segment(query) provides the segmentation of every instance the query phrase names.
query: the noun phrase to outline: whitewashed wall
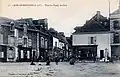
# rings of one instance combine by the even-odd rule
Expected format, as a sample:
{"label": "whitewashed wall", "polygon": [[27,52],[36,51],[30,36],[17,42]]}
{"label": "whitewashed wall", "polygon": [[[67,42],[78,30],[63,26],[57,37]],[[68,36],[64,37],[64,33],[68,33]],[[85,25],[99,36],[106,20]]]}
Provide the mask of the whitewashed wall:
{"label": "whitewashed wall", "polygon": [[111,56],[111,49],[110,45],[111,39],[110,38],[111,34],[109,33],[98,33],[100,34],[94,33],[96,34],[74,34],[72,38],[73,38],[73,43],[72,44],[73,46],[86,45],[93,45],[88,43],[89,42],[88,38],[91,37],[96,37],[96,45],[98,45],[97,50],[97,56],[100,57],[100,50],[104,50],[104,52],[107,47],[109,54],[110,58]]}
{"label": "whitewashed wall", "polygon": [[57,47],[59,47],[59,39],[54,37],[53,38],[53,47],[55,47],[55,42],[57,42]]}
{"label": "whitewashed wall", "polygon": [[64,47],[64,43],[63,43],[59,41],[59,48],[63,49],[62,48]]}

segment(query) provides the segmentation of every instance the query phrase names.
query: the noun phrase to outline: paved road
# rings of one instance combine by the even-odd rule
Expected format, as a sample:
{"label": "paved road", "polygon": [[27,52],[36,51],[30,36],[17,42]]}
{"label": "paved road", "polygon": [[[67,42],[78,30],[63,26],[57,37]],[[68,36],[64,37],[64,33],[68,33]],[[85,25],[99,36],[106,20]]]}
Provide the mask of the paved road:
{"label": "paved road", "polygon": [[66,62],[62,62],[57,65],[54,64],[56,63],[51,63],[51,65],[50,66],[46,66],[45,63],[42,63],[42,65],[38,65],[38,64],[37,62],[35,66],[29,65],[31,63],[0,63],[0,77],[120,77],[120,63],[113,63],[115,64],[111,63],[77,63],[74,65],[68,65],[70,64]]}

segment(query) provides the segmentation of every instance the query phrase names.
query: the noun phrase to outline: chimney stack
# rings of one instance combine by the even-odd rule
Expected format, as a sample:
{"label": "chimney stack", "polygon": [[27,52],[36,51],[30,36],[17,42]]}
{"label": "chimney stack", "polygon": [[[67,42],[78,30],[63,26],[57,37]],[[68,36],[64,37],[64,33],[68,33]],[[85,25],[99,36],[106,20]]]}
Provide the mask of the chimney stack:
{"label": "chimney stack", "polygon": [[100,11],[97,11],[97,21],[99,21],[100,17]]}

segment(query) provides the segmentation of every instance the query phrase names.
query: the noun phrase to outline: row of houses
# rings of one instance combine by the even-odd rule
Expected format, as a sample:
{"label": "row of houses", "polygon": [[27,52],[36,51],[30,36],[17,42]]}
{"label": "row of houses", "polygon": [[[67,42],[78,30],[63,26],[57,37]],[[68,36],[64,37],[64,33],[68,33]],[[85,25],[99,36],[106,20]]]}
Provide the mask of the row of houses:
{"label": "row of houses", "polygon": [[77,26],[73,29],[75,29],[75,31],[72,35],[72,43],[74,54],[78,57],[79,55],[81,59],[90,60],[95,60],[93,59],[98,58],[102,60],[103,58],[107,57],[111,58],[116,57],[118,60],[120,57],[120,6],[117,10],[112,13],[111,13],[109,18],[105,17],[102,15],[101,15],[100,11],[97,11],[97,12],[91,19],[86,21],[86,23],[82,26]]}
{"label": "row of houses", "polygon": [[87,20],[85,24],[82,26],[77,26],[73,29],[75,29],[75,32],[69,37],[65,37],[64,32],[59,32],[57,31],[53,28],[48,28],[48,21],[46,18],[44,19],[33,20],[32,18],[29,18],[14,20],[2,17],[0,19],[0,61],[18,61],[22,62],[34,60],[34,61],[38,61],[42,59],[44,62],[48,56],[51,57],[52,60],[55,60],[53,59],[55,56],[59,56],[62,62],[63,61],[71,56],[75,56],[80,59],[90,60],[94,60],[96,58],[102,59],[106,57],[112,58],[113,57],[120,58],[120,6],[117,10],[110,14],[110,17],[108,18],[101,15],[100,11],[97,11],[97,12],[91,19]]}
{"label": "row of houses", "polygon": [[56,31],[52,28],[48,28],[48,20],[46,18],[44,19],[33,20],[32,18],[29,18],[14,20],[3,17],[1,17],[0,20],[0,61],[17,61],[24,62],[34,60],[34,61],[38,61],[42,59],[44,62],[48,56],[53,58],[54,56],[58,56],[63,60],[71,55],[71,50],[73,49],[69,46],[71,46],[70,41],[66,41],[68,40],[72,40],[68,37],[66,38],[63,32],[58,32]]}

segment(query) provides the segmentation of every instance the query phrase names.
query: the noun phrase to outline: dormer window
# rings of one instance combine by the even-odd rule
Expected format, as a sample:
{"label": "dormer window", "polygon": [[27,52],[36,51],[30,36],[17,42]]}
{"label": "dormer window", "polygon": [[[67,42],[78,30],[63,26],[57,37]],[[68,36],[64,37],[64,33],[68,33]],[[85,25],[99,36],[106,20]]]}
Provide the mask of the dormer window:
{"label": "dormer window", "polygon": [[41,25],[41,28],[43,28],[43,25]]}
{"label": "dormer window", "polygon": [[14,22],[11,22],[10,24],[11,26],[10,25],[10,30],[14,30]]}
{"label": "dormer window", "polygon": [[24,46],[27,47],[27,38],[24,38]]}
{"label": "dormer window", "polygon": [[107,22],[104,22],[104,25],[107,25]]}

